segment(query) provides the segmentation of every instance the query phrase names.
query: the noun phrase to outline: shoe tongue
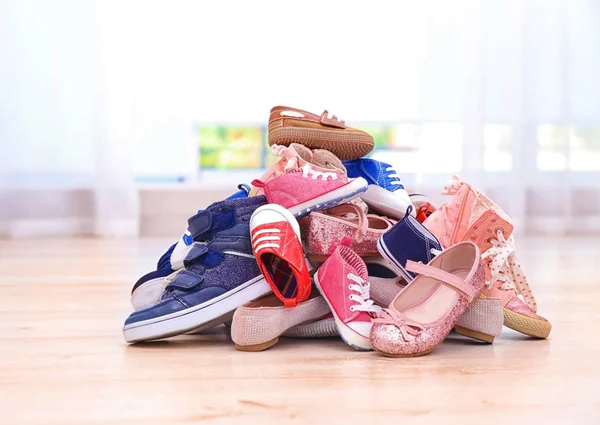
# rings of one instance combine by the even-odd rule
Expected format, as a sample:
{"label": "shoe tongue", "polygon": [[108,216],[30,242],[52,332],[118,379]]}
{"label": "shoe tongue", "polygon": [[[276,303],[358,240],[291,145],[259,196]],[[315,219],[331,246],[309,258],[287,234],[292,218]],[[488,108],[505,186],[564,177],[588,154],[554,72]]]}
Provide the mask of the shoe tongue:
{"label": "shoe tongue", "polygon": [[251,214],[259,207],[267,203],[265,195],[260,195],[244,198],[227,200],[216,202],[210,205],[207,210],[211,212],[214,217],[224,213],[224,210],[234,210],[234,216],[243,218],[247,216],[249,220]]}
{"label": "shoe tongue", "polygon": [[313,163],[318,166],[322,168],[328,169],[334,171],[339,174],[347,175],[347,171],[341,160],[328,150],[322,149],[316,149],[313,153]]}
{"label": "shoe tongue", "polygon": [[313,163],[313,153],[310,149],[303,145],[298,143],[291,143],[290,146],[294,151],[298,154],[299,158],[309,163]]}

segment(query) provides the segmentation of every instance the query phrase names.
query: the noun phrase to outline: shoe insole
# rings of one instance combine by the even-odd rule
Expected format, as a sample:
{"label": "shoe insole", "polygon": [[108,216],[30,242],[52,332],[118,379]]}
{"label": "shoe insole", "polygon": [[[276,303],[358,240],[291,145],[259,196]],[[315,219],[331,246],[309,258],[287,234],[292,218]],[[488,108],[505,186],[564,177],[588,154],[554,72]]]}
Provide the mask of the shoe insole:
{"label": "shoe insole", "polygon": [[277,289],[283,298],[293,298],[297,296],[298,290],[297,282],[289,263],[279,257],[269,253],[270,254],[264,254],[263,259],[264,262],[267,266],[267,270]]}
{"label": "shoe insole", "polygon": [[[454,307],[460,295],[456,291],[434,279],[422,276],[411,289],[420,293],[412,295],[417,297],[410,300],[410,305],[398,306],[405,316],[417,322],[426,324],[435,322],[445,317]],[[460,278],[465,279],[471,270],[461,269],[449,271],[450,273]]]}

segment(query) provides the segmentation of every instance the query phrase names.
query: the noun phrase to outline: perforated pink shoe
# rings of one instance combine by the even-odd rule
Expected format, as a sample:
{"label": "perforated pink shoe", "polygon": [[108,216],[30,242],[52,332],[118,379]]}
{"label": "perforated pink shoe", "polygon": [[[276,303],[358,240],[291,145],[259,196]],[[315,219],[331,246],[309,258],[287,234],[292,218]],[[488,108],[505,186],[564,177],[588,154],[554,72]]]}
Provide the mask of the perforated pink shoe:
{"label": "perforated pink shoe", "polygon": [[516,255],[514,242],[512,222],[506,213],[488,197],[454,175],[452,179],[443,189],[441,194],[453,196],[452,200],[435,211],[423,223],[441,242],[442,246],[446,247],[463,240],[470,240],[477,243],[487,266],[486,271],[487,285],[482,292],[482,297],[501,299],[504,316],[504,325],[523,334],[539,338],[547,338],[552,328],[550,322],[545,318],[537,314],[537,304],[522,267]]}
{"label": "perforated pink shoe", "polygon": [[379,313],[380,307],[375,305],[369,294],[370,287],[368,281],[367,268],[362,259],[349,247],[352,242],[351,238],[345,237],[329,258],[318,270],[314,277],[315,285],[328,303],[335,320],[338,332],[344,341],[351,346],[359,350],[372,350],[369,335],[372,324],[371,320]]}
{"label": "perforated pink shoe", "polygon": [[471,242],[462,242],[444,251],[426,265],[409,261],[406,268],[419,275],[399,293],[387,309],[382,310],[381,317],[374,320],[370,336],[373,348],[386,355],[396,357],[411,357],[427,354],[440,345],[459,319],[478,296],[485,284],[485,271],[477,245]]}
{"label": "perforated pink shoe", "polygon": [[313,169],[310,164],[306,164],[302,167],[293,169],[280,176],[265,182],[258,180],[253,180],[252,185],[263,189],[269,203],[280,205],[287,209],[297,218],[305,216],[312,212],[332,207],[349,201],[357,197],[367,189],[368,183],[362,178],[349,179],[345,176],[332,172],[323,172]]}

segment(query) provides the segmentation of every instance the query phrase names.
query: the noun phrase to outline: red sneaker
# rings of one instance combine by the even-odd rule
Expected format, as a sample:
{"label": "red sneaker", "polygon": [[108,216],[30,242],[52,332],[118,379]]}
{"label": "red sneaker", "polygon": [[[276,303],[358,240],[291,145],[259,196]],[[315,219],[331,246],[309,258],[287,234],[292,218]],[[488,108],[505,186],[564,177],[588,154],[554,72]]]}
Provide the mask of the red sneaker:
{"label": "red sneaker", "polygon": [[309,273],[309,268],[305,259],[300,236],[300,231],[298,223],[291,213],[281,206],[274,204],[269,204],[258,208],[252,215],[250,221],[250,230],[253,249],[259,268],[276,296],[283,302],[285,307],[292,307],[309,298],[311,291],[311,279]]}

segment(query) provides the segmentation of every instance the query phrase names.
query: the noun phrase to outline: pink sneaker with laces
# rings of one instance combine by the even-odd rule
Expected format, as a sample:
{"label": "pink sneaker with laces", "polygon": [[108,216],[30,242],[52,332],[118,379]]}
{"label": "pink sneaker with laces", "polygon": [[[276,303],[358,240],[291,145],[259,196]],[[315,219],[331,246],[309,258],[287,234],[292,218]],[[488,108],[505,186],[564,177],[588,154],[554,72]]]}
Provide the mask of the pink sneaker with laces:
{"label": "pink sneaker with laces", "polygon": [[286,208],[297,218],[305,216],[311,212],[329,208],[354,199],[367,190],[368,184],[363,178],[350,179],[343,175],[332,172],[325,172],[319,171],[307,163],[304,166],[292,169],[279,176],[268,181],[254,180],[251,185],[263,189],[269,203],[277,204]]}
{"label": "pink sneaker with laces", "polygon": [[[272,145],[271,150],[273,155],[281,158],[278,162],[269,167],[261,177],[260,180],[265,182],[282,175],[289,170],[309,164],[315,170],[321,172],[333,172],[338,174],[347,175],[346,170],[340,159],[325,149],[318,149],[312,150],[301,144],[297,143],[292,143],[288,146]],[[263,188],[253,187],[250,195],[260,195],[264,194]]]}
{"label": "pink sneaker with laces", "polygon": [[352,239],[344,236],[341,243],[329,258],[318,270],[314,277],[315,285],[328,303],[334,317],[338,332],[344,341],[351,346],[359,350],[371,350],[372,348],[369,338],[373,318],[377,317],[381,309],[370,298],[367,268],[364,262],[350,247]]}

